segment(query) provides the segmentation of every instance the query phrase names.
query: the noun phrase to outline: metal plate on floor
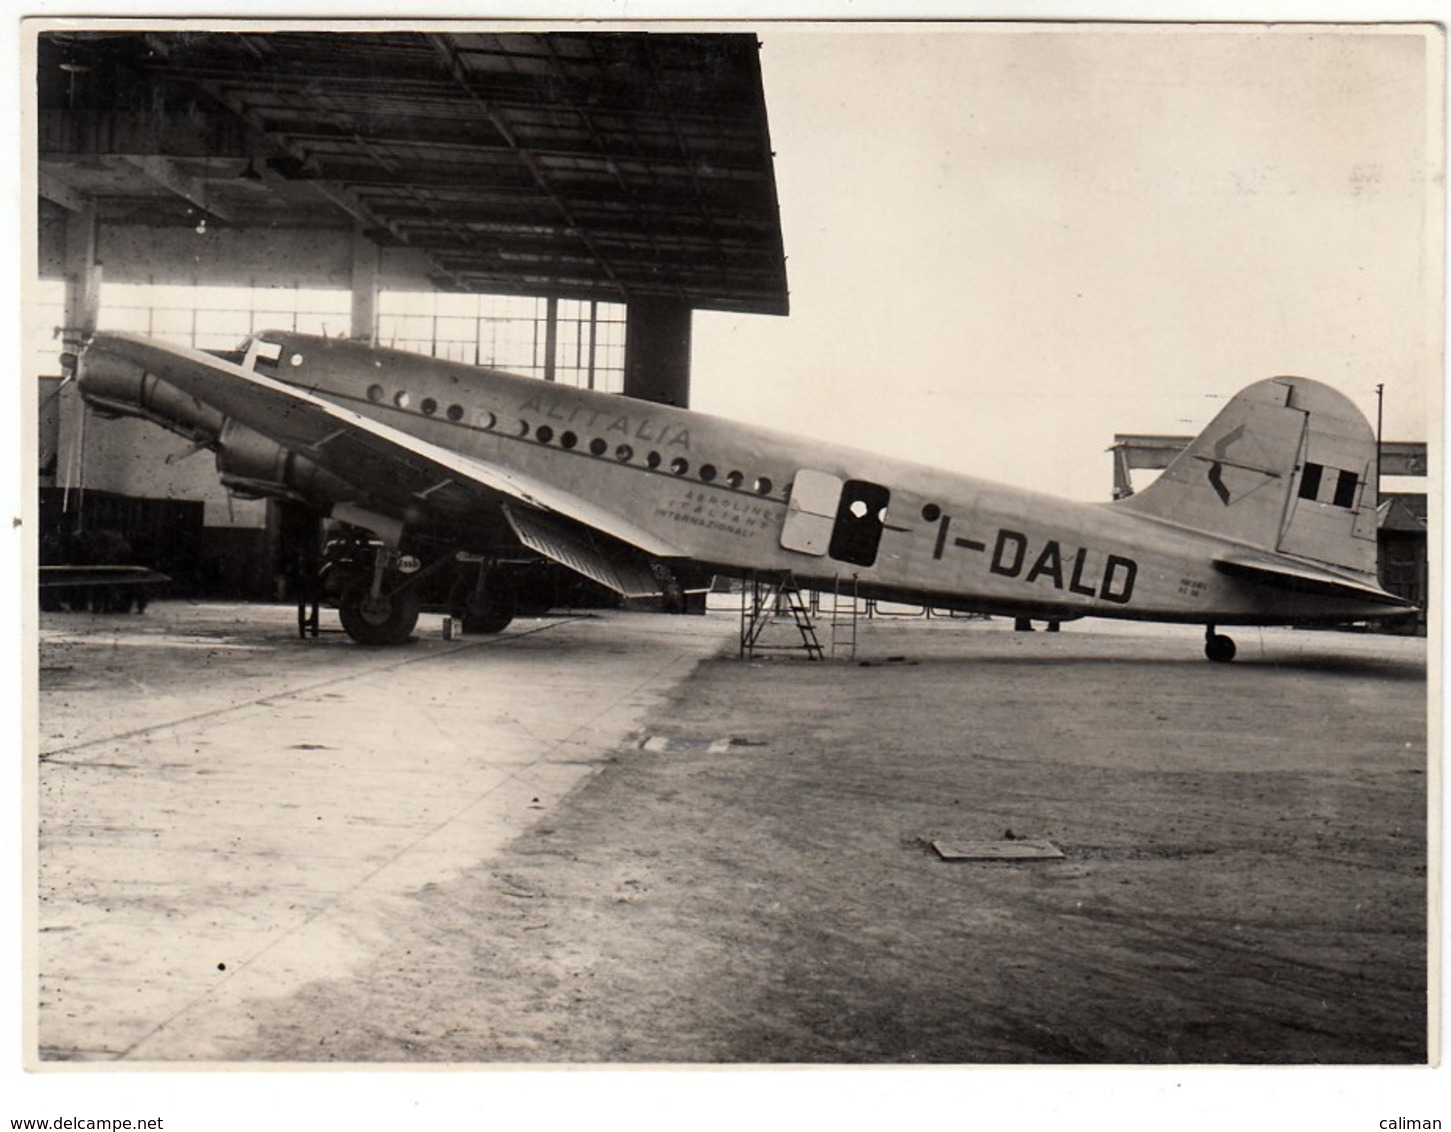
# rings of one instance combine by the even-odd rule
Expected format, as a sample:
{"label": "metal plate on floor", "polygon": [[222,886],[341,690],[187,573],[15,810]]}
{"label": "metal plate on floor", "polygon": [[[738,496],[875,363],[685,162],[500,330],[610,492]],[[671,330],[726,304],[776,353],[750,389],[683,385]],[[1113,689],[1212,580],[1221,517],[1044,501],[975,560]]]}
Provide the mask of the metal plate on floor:
{"label": "metal plate on floor", "polygon": [[1013,839],[1009,840],[944,840],[932,842],[933,847],[944,860],[952,861],[971,860],[1005,860],[1056,859],[1064,857],[1064,853],[1049,841],[1034,839]]}
{"label": "metal plate on floor", "polygon": [[700,751],[716,754],[727,753],[735,746],[744,745],[741,741],[730,738],[708,739],[697,739],[651,735],[641,741],[640,746],[642,750],[658,753],[678,753]]}

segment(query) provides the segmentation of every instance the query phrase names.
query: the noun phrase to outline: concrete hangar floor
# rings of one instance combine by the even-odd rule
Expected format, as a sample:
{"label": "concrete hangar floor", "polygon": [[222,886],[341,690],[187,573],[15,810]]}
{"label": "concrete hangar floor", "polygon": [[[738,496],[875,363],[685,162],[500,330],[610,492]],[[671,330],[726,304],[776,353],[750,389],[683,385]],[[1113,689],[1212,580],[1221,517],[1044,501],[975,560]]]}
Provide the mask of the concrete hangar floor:
{"label": "concrete hangar floor", "polygon": [[[42,1061],[696,1063],[1417,1063],[1427,1059],[1426,644],[1420,639],[1340,633],[1239,630],[1240,659],[1228,666],[1203,661],[1199,629],[1080,622],[1058,633],[1013,634],[1010,622],[881,618],[861,625],[856,661],[737,660],[734,610],[694,617],[617,613],[517,621],[503,636],[449,641],[426,615],[412,644],[386,651],[356,647],[338,632],[298,641],[289,608],[156,603],[143,615],[42,614],[39,639],[38,898],[33,1046]],[[1065,855],[1051,860],[944,861],[934,841],[1050,839]]]}

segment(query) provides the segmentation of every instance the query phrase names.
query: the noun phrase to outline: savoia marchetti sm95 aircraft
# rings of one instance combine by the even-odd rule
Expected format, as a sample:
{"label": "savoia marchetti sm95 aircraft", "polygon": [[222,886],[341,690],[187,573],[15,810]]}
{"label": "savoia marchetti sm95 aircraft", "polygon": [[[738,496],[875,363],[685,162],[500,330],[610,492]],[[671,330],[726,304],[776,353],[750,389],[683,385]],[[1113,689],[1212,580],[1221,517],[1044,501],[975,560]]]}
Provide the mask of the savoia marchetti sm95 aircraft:
{"label": "savoia marchetti sm95 aircraft", "polygon": [[348,341],[270,332],[253,339],[239,365],[202,352],[123,333],[96,333],[81,358],[79,385],[87,402],[102,413],[145,417],[215,451],[219,477],[234,492],[303,502],[375,536],[338,598],[340,618],[352,638],[371,645],[403,641],[417,624],[417,579],[447,561],[470,573],[456,600],[476,628],[498,631],[512,616],[508,565],[526,555],[550,559],[627,597],[658,593],[669,570],[793,576],[802,585],[828,589],[849,578],[860,595],[925,603],[935,607],[1057,620],[1091,616],[1204,624],[1209,659],[1230,660],[1235,646],[1216,626],[1340,623],[1405,615],[1411,608],[1378,585],[1374,434],[1346,396],[1299,376],[1264,379],[1241,391],[1150,487],[1117,503],[1083,504],[689,411]]}

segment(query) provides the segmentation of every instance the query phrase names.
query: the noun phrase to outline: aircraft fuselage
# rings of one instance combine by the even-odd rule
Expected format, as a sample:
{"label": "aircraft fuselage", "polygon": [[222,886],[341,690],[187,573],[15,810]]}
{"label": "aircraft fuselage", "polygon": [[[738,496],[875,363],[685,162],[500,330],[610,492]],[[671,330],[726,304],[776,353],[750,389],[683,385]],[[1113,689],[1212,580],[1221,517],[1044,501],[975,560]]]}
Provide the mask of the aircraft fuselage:
{"label": "aircraft fuselage", "polygon": [[693,561],[727,573],[791,571],[803,585],[855,587],[862,594],[923,601],[938,606],[1054,618],[1089,616],[1221,624],[1347,621],[1386,614],[1384,603],[1276,590],[1213,570],[1211,559],[1233,545],[1223,538],[1104,504],[1080,503],[695,412],[347,342],[268,334],[279,349],[276,362],[259,362],[257,370],[431,443],[562,488],[651,532]]}

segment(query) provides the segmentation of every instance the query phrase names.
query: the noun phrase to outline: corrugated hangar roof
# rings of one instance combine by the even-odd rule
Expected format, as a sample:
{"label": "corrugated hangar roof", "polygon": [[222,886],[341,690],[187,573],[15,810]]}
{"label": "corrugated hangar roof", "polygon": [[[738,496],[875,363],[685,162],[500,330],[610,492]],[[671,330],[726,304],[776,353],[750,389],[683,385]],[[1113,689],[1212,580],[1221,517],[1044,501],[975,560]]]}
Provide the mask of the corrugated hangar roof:
{"label": "corrugated hangar roof", "polygon": [[195,226],[204,214],[210,223],[269,229],[361,226],[379,244],[406,245],[429,256],[440,289],[606,299],[666,297],[694,307],[785,314],[787,293],[776,189],[756,38],[743,34],[230,32],[59,32],[42,34],[37,45],[40,195],[71,209],[93,201],[103,222]]}

